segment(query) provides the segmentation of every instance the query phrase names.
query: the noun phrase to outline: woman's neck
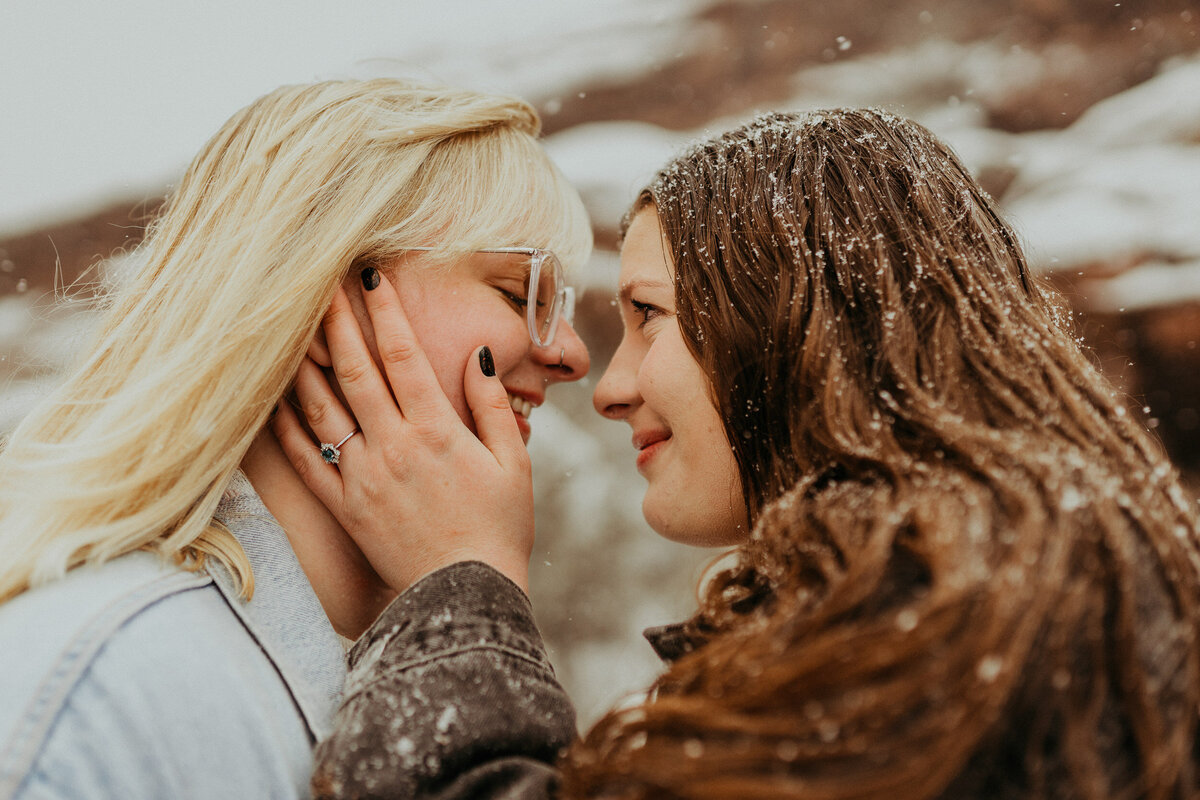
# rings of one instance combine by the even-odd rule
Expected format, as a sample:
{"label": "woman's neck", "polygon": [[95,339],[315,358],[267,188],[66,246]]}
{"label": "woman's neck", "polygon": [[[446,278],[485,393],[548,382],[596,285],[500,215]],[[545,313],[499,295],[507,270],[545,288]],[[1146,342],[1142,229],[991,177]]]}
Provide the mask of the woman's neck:
{"label": "woman's neck", "polygon": [[367,562],[365,557],[327,508],[309,491],[293,468],[269,429],[264,429],[255,439],[240,466],[264,504],[285,531],[303,569],[336,631],[343,636],[351,639],[358,638],[396,594],[387,587]]}

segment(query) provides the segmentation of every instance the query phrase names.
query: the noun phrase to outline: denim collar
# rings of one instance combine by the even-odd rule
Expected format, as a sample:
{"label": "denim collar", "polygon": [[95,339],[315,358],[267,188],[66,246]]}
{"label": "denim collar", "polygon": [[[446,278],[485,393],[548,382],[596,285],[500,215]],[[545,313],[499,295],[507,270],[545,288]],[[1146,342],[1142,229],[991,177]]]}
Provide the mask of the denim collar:
{"label": "denim collar", "polygon": [[339,702],[346,672],[343,648],[281,526],[267,509],[241,470],[234,473],[213,517],[232,532],[245,551],[254,574],[254,596],[248,601],[238,595],[231,577],[224,567],[214,563],[208,569],[227,601],[278,670],[298,706],[314,739],[322,739],[330,733],[332,716]]}

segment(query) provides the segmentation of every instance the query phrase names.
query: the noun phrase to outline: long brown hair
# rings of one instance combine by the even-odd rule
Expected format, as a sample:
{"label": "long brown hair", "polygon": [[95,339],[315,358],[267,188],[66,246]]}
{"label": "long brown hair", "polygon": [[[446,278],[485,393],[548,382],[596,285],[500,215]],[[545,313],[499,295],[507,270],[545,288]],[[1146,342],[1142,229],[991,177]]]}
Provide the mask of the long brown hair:
{"label": "long brown hair", "polygon": [[567,796],[727,798],[1182,798],[1198,792],[1195,734],[1200,697],[1200,649],[1197,644],[1197,519],[1160,449],[1082,352],[1056,299],[1030,275],[1016,237],[954,153],[920,125],[876,110],[836,110],[806,114],[771,114],[696,146],[663,169],[633,209],[654,208],[671,247],[679,324],[693,354],[707,374],[737,462],[754,531],[734,566],[708,583],[694,627],[708,642],[670,667],[647,702],[602,718],[564,762]]}

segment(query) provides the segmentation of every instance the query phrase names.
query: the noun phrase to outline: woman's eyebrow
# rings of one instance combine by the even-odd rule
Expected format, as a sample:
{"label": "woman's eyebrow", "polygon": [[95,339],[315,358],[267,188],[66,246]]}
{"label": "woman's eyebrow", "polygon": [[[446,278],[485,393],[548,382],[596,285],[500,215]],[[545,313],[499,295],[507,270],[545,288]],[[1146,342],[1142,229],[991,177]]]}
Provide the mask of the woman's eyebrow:
{"label": "woman's eyebrow", "polygon": [[631,295],[635,290],[642,289],[650,289],[671,288],[667,282],[650,280],[635,280],[621,285],[618,294],[618,298],[622,304],[629,302]]}
{"label": "woman's eyebrow", "polygon": [[518,253],[486,253],[493,258],[485,262],[481,268],[483,272],[499,272],[507,274],[519,275],[527,279],[531,270],[531,265],[529,257]]}

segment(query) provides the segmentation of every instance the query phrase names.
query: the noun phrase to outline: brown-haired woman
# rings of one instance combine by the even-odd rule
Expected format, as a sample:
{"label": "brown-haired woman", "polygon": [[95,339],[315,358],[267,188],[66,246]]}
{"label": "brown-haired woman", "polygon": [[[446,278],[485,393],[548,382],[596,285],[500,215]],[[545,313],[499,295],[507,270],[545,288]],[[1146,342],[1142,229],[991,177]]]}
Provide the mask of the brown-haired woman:
{"label": "brown-haired woman", "polygon": [[[642,510],[664,536],[696,544],[737,546],[737,564],[710,582],[694,620],[655,636],[671,664],[643,704],[611,713],[573,744],[570,705],[553,679],[523,595],[485,565],[496,556],[473,539],[532,544],[532,524],[509,508],[528,508],[528,482],[520,464],[488,479],[490,510],[472,499],[470,461],[488,449],[449,418],[418,412],[398,435],[435,443],[421,457],[389,472],[341,472],[345,485],[387,481],[374,523],[348,526],[382,576],[426,541],[462,541],[462,561],[410,585],[356,647],[354,678],[333,737],[318,752],[317,792],[334,796],[717,798],[1184,798],[1200,792],[1195,734],[1200,698],[1197,517],[1160,450],[1081,351],[1052,296],[1030,275],[1014,235],[958,159],[925,128],[882,111],[840,110],[801,115],[772,114],[698,145],[665,168],[634,205],[624,237],[619,300],[626,334],[594,397],[601,414],[630,423],[647,487]],[[453,498],[454,518],[445,524],[413,513],[439,490]],[[484,441],[503,439],[502,410],[476,408]],[[422,374],[419,353],[404,345],[407,364],[392,371],[392,383]],[[511,506],[495,507],[499,480],[510,485]]]}

